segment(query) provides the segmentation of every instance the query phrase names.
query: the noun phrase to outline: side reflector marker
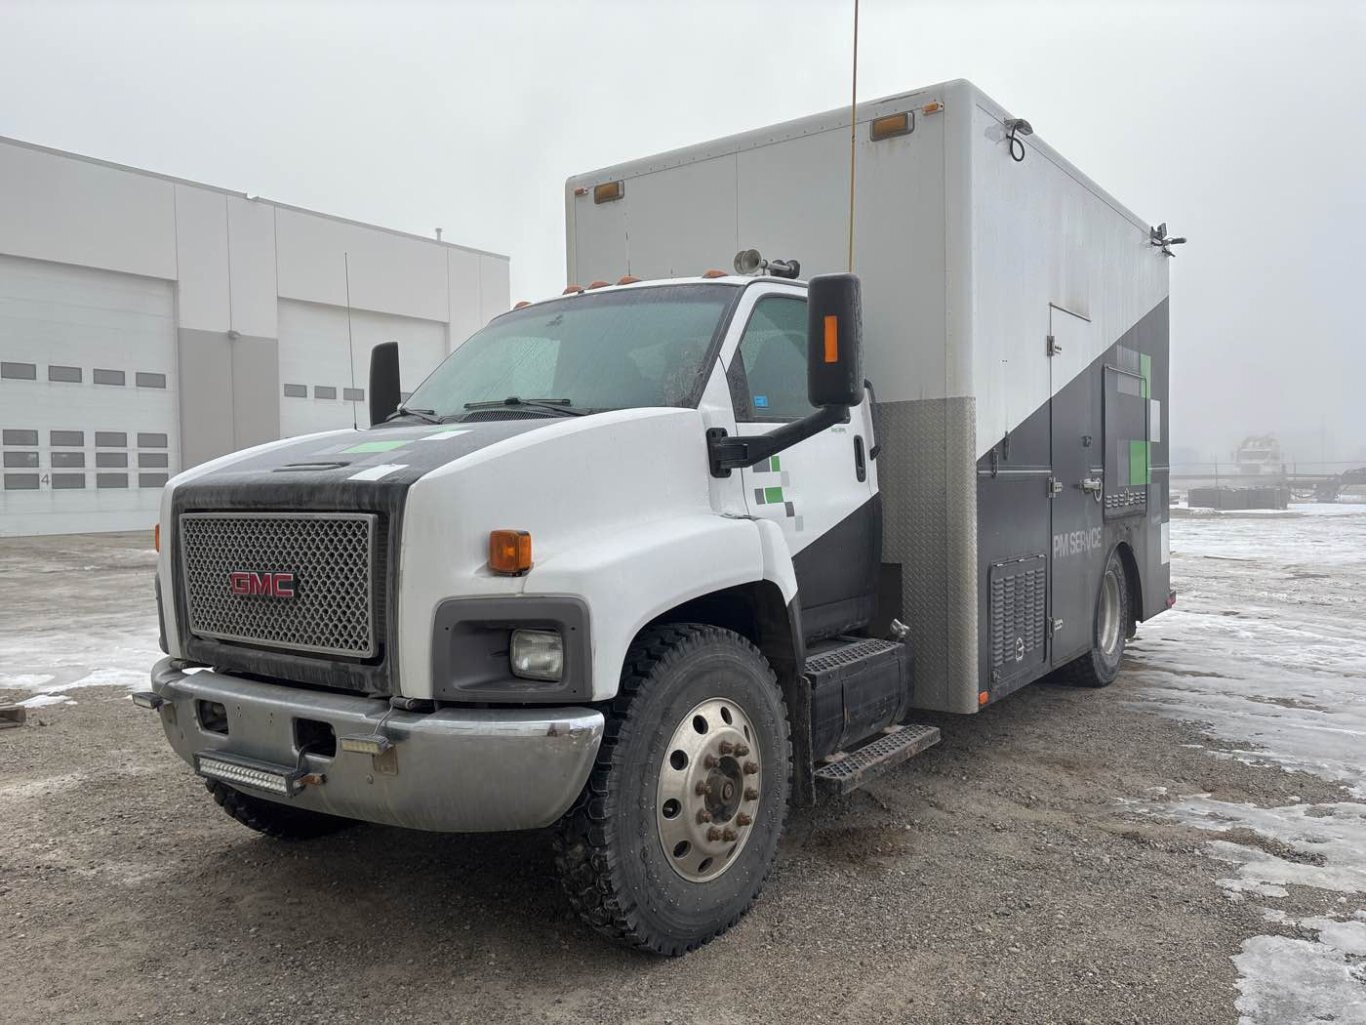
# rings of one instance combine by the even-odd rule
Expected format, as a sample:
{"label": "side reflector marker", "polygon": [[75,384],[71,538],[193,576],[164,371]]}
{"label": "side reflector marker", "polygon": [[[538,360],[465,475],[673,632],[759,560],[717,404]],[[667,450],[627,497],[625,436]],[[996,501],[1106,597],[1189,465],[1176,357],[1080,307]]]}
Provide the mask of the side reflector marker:
{"label": "side reflector marker", "polygon": [[830,364],[838,362],[838,316],[829,315],[824,318],[824,362]]}

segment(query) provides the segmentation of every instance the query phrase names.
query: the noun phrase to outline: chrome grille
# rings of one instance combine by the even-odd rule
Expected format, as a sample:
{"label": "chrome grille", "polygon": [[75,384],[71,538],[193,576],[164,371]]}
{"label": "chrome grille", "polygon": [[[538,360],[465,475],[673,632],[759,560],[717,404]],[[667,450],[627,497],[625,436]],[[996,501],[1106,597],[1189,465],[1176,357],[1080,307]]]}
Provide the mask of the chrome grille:
{"label": "chrome grille", "polygon": [[[377,654],[375,583],[376,516],[369,514],[323,513],[184,513],[178,521],[183,587],[191,632],[196,636],[313,653],[368,658]],[[234,593],[229,578],[242,573],[253,575],[292,573],[293,597],[280,597],[267,593]]]}

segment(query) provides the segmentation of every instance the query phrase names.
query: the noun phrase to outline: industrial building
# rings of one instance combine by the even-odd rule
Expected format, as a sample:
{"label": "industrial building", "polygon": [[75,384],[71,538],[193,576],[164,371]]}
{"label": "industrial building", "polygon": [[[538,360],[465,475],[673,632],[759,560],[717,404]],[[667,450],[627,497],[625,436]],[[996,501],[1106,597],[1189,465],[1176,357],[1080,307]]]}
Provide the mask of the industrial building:
{"label": "industrial building", "polygon": [[365,395],[369,350],[378,341],[399,341],[403,389],[411,390],[448,352],[509,304],[508,257],[280,204],[235,192],[0,137],[0,423],[3,457],[0,536],[151,528],[167,476],[228,452],[276,438],[368,422]]}

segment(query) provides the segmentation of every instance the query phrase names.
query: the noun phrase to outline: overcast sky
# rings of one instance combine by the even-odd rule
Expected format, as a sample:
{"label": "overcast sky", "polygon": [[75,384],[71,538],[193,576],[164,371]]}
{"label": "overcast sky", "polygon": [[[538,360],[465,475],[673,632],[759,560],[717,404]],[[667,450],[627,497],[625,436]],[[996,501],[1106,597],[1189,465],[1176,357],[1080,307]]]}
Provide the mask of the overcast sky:
{"label": "overcast sky", "polygon": [[[513,299],[545,297],[564,285],[563,181],[571,174],[848,103],[852,0],[559,3],[75,3],[0,0],[0,134],[423,234],[441,225],[446,239],[511,255]],[[1366,2],[1226,3],[1010,3],[861,1],[860,97],[869,99],[956,77],[972,79],[1139,215],[1192,239],[1172,265],[1173,444],[1224,457],[1243,433],[1275,430],[1300,460],[1318,459],[1325,436],[1331,459],[1366,458],[1366,258]]]}

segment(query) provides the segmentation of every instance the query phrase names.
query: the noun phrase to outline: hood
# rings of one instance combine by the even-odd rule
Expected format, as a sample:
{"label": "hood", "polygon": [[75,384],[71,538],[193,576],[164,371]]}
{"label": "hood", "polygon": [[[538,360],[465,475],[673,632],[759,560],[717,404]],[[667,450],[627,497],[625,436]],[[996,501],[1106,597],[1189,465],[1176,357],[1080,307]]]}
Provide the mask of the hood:
{"label": "hood", "polygon": [[576,417],[535,417],[442,425],[422,424],[333,432],[275,443],[232,456],[221,465],[207,468],[175,486],[176,504],[183,509],[326,509],[335,510],[396,508],[409,487],[428,473],[495,444],[529,432],[554,429],[578,421]]}

